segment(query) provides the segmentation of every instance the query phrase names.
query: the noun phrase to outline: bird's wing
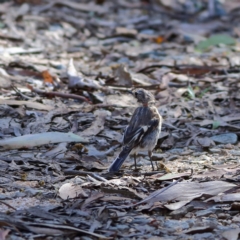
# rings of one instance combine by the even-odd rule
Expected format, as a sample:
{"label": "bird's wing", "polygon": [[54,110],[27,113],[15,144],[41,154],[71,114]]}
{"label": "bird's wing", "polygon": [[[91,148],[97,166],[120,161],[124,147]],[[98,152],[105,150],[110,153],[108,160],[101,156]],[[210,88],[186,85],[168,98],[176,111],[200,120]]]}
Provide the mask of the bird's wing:
{"label": "bird's wing", "polygon": [[154,130],[154,128],[160,127],[159,126],[160,122],[160,118],[153,118],[151,109],[144,107],[140,107],[135,110],[135,111],[128,126],[125,131],[123,141],[123,145],[125,146],[127,145],[132,147],[133,148],[137,146],[145,135]]}

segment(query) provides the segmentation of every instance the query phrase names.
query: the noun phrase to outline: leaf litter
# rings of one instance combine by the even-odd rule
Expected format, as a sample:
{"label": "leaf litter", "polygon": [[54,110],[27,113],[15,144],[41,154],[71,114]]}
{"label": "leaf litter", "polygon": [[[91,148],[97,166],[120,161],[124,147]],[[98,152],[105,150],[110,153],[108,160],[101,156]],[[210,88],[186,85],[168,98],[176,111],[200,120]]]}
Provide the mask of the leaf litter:
{"label": "leaf litter", "polygon": [[[238,44],[239,30],[237,25],[239,21],[238,6],[233,2],[226,4],[219,1],[182,1],[110,1],[106,0],[89,2],[85,1],[16,1],[0,3],[1,20],[0,25],[1,56],[0,61],[0,139],[1,150],[0,159],[0,203],[1,239],[33,238],[38,237],[56,239],[61,235],[70,239],[88,238],[95,239],[153,239],[157,238],[172,239],[237,239],[239,234],[239,160],[240,152],[238,140],[240,119],[238,90],[239,86],[239,48]],[[143,87],[155,95],[157,101],[156,105],[164,120],[161,134],[152,159],[159,170],[152,172],[146,153],[139,153],[138,172],[133,171],[133,162],[130,157],[124,164],[120,172],[114,175],[107,173],[107,168],[120,151],[122,135],[137,104],[128,91],[137,87]],[[160,167],[162,161],[170,173]]]}

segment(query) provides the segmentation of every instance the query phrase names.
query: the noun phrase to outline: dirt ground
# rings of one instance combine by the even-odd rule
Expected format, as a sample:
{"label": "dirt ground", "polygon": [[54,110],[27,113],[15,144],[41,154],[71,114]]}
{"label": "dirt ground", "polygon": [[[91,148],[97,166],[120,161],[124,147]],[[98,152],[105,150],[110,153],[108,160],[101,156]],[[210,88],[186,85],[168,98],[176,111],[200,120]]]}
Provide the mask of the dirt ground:
{"label": "dirt ground", "polygon": [[[239,84],[240,48],[239,1],[235,0],[222,2],[217,0],[144,0],[122,1],[98,0],[93,1],[33,0],[17,0],[13,1],[0,1],[0,232],[0,240],[41,239],[149,239],[153,240],[208,239],[218,239],[237,240],[240,232],[240,194],[238,185],[240,170],[240,109]],[[156,171],[152,170],[147,152],[139,152],[136,172],[132,156],[127,159],[118,173],[109,173],[107,169],[120,152],[123,133],[138,103],[129,92],[137,88],[143,88],[155,95],[157,108],[163,119],[162,130],[152,157]]]}

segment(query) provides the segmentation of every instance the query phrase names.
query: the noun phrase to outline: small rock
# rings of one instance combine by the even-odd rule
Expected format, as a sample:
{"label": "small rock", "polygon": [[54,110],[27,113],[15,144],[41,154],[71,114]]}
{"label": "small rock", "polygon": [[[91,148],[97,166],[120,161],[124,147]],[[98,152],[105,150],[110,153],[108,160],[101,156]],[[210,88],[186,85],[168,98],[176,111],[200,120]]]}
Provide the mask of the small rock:
{"label": "small rock", "polygon": [[210,137],[214,142],[224,144],[236,144],[238,139],[236,134],[232,133],[228,133],[224,134],[217,135]]}

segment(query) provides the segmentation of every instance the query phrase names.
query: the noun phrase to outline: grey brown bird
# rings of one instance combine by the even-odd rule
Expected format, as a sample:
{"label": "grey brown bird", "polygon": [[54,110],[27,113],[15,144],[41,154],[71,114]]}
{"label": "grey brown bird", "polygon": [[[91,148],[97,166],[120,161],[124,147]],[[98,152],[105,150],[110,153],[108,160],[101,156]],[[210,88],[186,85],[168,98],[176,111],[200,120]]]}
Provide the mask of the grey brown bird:
{"label": "grey brown bird", "polygon": [[120,153],[110,166],[108,170],[110,172],[117,172],[120,168],[130,153],[134,155],[135,167],[136,170],[136,163],[137,153],[140,151],[148,151],[148,155],[150,159],[152,166],[153,171],[154,167],[152,161],[152,152],[155,147],[157,143],[158,138],[161,131],[162,122],[162,118],[155,106],[155,99],[152,93],[141,88],[133,91],[134,96],[142,106],[136,108],[133,114],[129,124],[126,129],[123,138],[122,149]]}

